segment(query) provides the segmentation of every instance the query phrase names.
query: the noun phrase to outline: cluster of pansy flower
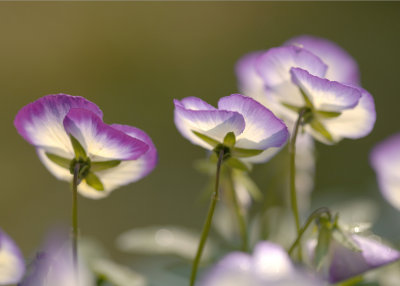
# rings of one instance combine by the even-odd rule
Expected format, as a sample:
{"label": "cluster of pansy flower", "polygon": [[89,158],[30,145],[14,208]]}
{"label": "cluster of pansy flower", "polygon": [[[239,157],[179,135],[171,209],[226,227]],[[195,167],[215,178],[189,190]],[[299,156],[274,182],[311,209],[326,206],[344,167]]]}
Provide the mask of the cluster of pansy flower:
{"label": "cluster of pansy flower", "polygon": [[[233,94],[219,99],[217,108],[196,97],[189,97],[175,101],[174,121],[179,132],[192,143],[206,149],[215,174],[215,183],[209,210],[193,262],[189,285],[201,286],[328,285],[359,277],[368,271],[399,260],[400,252],[382,242],[375,236],[347,227],[329,208],[320,208],[312,212],[304,222],[298,212],[297,192],[307,197],[312,187],[315,160],[313,156],[314,140],[331,145],[345,138],[357,139],[368,135],[374,126],[376,116],[373,97],[360,86],[360,78],[357,64],[351,56],[339,46],[327,40],[308,36],[301,36],[290,40],[280,47],[248,54],[238,61],[236,69],[242,94]],[[96,259],[78,252],[77,194],[94,199],[104,198],[117,188],[143,178],[153,170],[157,162],[157,151],[150,137],[140,129],[131,126],[103,123],[102,111],[93,103],[81,97],[59,94],[46,96],[22,108],[16,116],[14,123],[20,135],[35,147],[40,160],[55,177],[72,183],[73,207],[73,236],[71,245],[65,235],[50,239],[31,264],[25,277],[25,262],[19,249],[7,235],[0,229],[0,286],[17,282],[21,286],[33,286],[148,285],[143,277],[95,254]],[[257,188],[248,175],[253,164],[265,163],[285,147],[289,141],[291,208],[294,214],[297,233],[287,251],[281,244],[268,241],[255,226],[266,213],[264,208],[260,216],[252,216],[250,194]],[[400,208],[400,136],[396,135],[376,147],[372,152],[371,161],[384,195],[395,207]],[[198,280],[197,274],[216,209],[232,211],[241,242],[241,251],[237,251],[236,238],[228,242],[225,255],[219,262],[208,268]],[[193,244],[186,241],[193,236],[174,228],[155,230],[149,231],[159,247],[149,247],[151,240],[144,230],[131,232],[136,236],[132,244],[139,250],[141,238],[148,248],[167,253],[188,253],[171,248],[192,249]],[[120,239],[125,246],[129,245],[129,234]],[[291,225],[282,216],[277,224]],[[355,285],[363,279],[357,279],[344,285]],[[303,214],[310,211],[302,205]],[[255,249],[249,254],[252,245]]]}
{"label": "cluster of pansy flower", "polygon": [[[197,98],[189,97],[175,103],[175,123],[182,135],[193,143],[214,152],[211,157],[215,163],[218,154],[215,190],[209,213],[205,224],[192,270],[191,285],[195,283],[198,265],[209,230],[214,211],[216,199],[219,195],[219,179],[221,166],[230,169],[248,171],[252,163],[265,163],[282,149],[289,137],[287,125],[290,132],[291,173],[292,207],[295,214],[297,227],[297,236],[289,251],[295,260],[302,261],[301,255],[305,255],[305,265],[319,276],[311,278],[306,270],[288,271],[290,262],[285,263],[283,269],[278,268],[280,264],[273,246],[266,242],[257,244],[253,259],[249,254],[236,252],[226,256],[202,277],[199,285],[296,285],[325,285],[339,282],[359,276],[368,271],[400,259],[400,253],[372,237],[356,235],[339,223],[338,215],[334,215],[327,209],[319,209],[311,214],[305,225],[301,228],[296,199],[296,183],[305,179],[295,175],[295,170],[301,170],[300,175],[311,176],[315,165],[312,155],[314,147],[313,139],[328,145],[336,144],[344,138],[356,139],[364,137],[372,131],[376,118],[374,101],[371,95],[361,87],[358,67],[354,59],[344,50],[334,43],[324,39],[307,36],[300,36],[286,42],[283,46],[249,54],[240,59],[236,67],[240,89],[244,95],[237,94],[222,98],[218,103],[218,109]],[[307,241],[305,251],[301,250],[303,235],[314,222],[316,231]],[[390,189],[393,198],[394,174],[393,167],[383,184],[385,189]],[[240,216],[241,208],[250,206],[247,201],[244,206],[235,207],[242,230],[245,220]],[[233,205],[237,204],[234,189],[233,194],[222,197],[233,199]],[[245,229],[241,239],[246,239],[249,230]],[[289,261],[289,257],[281,248],[280,253]],[[298,256],[294,255],[295,247],[300,247]],[[306,188],[312,189],[313,178]],[[384,180],[382,175],[378,175],[380,182]],[[303,156],[306,151],[311,157]],[[229,187],[235,189],[235,184]]]}

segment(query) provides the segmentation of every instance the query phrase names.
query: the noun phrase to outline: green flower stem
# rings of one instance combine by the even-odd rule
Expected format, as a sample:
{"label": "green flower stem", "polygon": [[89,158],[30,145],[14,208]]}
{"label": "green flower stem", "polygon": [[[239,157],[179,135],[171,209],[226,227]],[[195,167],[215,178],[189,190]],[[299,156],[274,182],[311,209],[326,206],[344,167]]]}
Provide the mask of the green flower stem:
{"label": "green flower stem", "polygon": [[237,217],[239,228],[240,233],[242,241],[242,245],[241,250],[245,252],[247,251],[248,245],[248,241],[247,228],[245,218],[245,216],[243,212],[243,208],[240,205],[235,188],[234,187],[233,178],[233,174],[232,170],[228,170],[229,184],[229,188],[231,192],[231,194],[234,210]]}
{"label": "green flower stem", "polygon": [[216,177],[215,186],[215,190],[213,194],[210,206],[205,224],[204,224],[200,240],[195,258],[193,262],[192,270],[191,275],[190,282],[190,286],[192,286],[195,284],[197,272],[200,261],[205,244],[208,236],[212,221],[213,215],[215,210],[216,204],[219,199],[219,185],[220,171],[223,159],[224,154],[224,150],[222,148],[219,152],[219,155],[217,164]]}
{"label": "green flower stem", "polygon": [[311,213],[307,220],[305,224],[300,230],[300,231],[296,239],[290,248],[288,252],[289,255],[291,255],[293,251],[300,242],[301,239],[303,235],[308,228],[314,220],[320,217],[324,214],[328,215],[330,221],[331,219],[331,213],[329,209],[325,207],[322,207],[317,209],[312,213]]}
{"label": "green flower stem", "polygon": [[[300,223],[298,207],[297,198],[295,179],[296,175],[295,157],[296,155],[296,142],[297,136],[299,129],[303,116],[308,109],[309,108],[303,108],[299,110],[298,118],[294,127],[289,146],[290,164],[290,187],[291,207],[294,215],[297,233],[298,237],[300,233]],[[301,247],[299,244],[299,260],[302,261],[301,254]]]}
{"label": "green flower stem", "polygon": [[73,231],[72,236],[72,253],[75,276],[76,282],[78,278],[78,194],[77,189],[79,182],[79,175],[80,165],[78,162],[74,167],[72,186],[72,227]]}

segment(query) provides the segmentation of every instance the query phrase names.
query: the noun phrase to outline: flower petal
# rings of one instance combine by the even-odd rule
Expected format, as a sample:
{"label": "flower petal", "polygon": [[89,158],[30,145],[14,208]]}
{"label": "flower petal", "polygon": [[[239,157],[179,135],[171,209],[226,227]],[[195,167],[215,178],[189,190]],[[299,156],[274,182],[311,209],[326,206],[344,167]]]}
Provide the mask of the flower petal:
{"label": "flower petal", "polygon": [[237,77],[238,78],[240,90],[246,95],[256,99],[263,96],[265,92],[263,79],[258,73],[256,69],[256,64],[257,60],[261,55],[265,53],[265,51],[257,51],[245,55],[238,61],[235,68]]}
{"label": "flower petal", "polygon": [[376,114],[374,100],[373,98],[367,91],[360,88],[357,88],[361,94],[361,98],[359,99],[358,103],[354,108],[345,110],[338,117],[331,119],[326,119],[324,122],[326,128],[332,135],[336,140],[340,140],[342,138],[348,138],[355,139],[364,137],[368,135],[372,130],[375,124],[376,118]]}
{"label": "flower petal", "polygon": [[357,62],[352,58],[348,52],[335,43],[326,39],[307,35],[302,35],[291,39],[284,44],[287,45],[293,45],[302,47],[316,55],[327,64],[328,68],[325,78],[346,84],[355,85],[360,85],[360,76]]}
{"label": "flower petal", "polygon": [[45,242],[43,247],[35,258],[30,264],[30,270],[28,275],[26,275],[20,286],[73,286],[90,286],[95,285],[94,276],[90,271],[84,258],[79,255],[77,269],[79,282],[76,283],[74,274],[75,270],[74,263],[73,265],[72,251],[68,237],[68,232],[60,231],[52,232]]}
{"label": "flower petal", "polygon": [[234,252],[227,255],[210,270],[200,281],[199,286],[245,286],[243,285],[261,286],[263,285],[262,281],[256,277],[252,271],[252,257],[248,254],[238,252]]}
{"label": "flower petal", "polygon": [[116,188],[139,180],[151,172],[155,167],[157,163],[157,151],[150,137],[143,131],[137,128],[129,126],[113,124],[112,127],[123,132],[133,138],[135,138],[144,142],[149,146],[149,150],[142,156],[135,160],[122,161],[118,166],[108,169],[96,172],[97,175],[103,184],[105,192],[110,192]]}
{"label": "flower petal", "polygon": [[204,101],[199,98],[195,97],[186,97],[179,101],[178,100],[174,101],[174,103],[181,106],[186,109],[195,110],[216,110],[216,108]]}
{"label": "flower petal", "polygon": [[27,105],[21,109],[15,117],[14,124],[20,135],[31,144],[37,147],[49,149],[61,156],[66,154],[73,155],[73,150],[68,137],[64,130],[63,123],[64,118],[71,108],[80,108],[89,110],[101,118],[103,113],[95,104],[82,97],[63,94],[56,94],[43,97]]}
{"label": "flower petal", "polygon": [[380,189],[383,195],[387,200],[390,203],[400,211],[400,170],[400,134],[395,134],[381,143],[376,146],[373,150],[370,157],[371,164],[374,169],[376,173]]}
{"label": "flower petal", "polygon": [[290,72],[291,72],[293,83],[300,87],[301,89],[306,95],[313,105],[316,110],[321,111],[338,112],[355,107],[361,97],[361,94],[359,90],[339,83],[311,75],[308,71],[298,68],[292,68]]}
{"label": "flower petal", "polygon": [[73,108],[68,113],[64,120],[64,127],[68,134],[74,136],[81,144],[85,149],[89,157],[94,161],[100,161],[113,159],[116,160],[133,160],[138,158],[144,154],[150,147],[142,141],[129,136],[122,132],[102,122],[101,118],[94,113],[85,109]]}
{"label": "flower petal", "polygon": [[285,46],[283,47],[273,48],[269,50],[257,59],[256,68],[260,76],[263,78],[268,94],[276,98],[275,100],[296,106],[299,106],[303,102],[302,97],[298,89],[291,81],[290,68],[297,67],[307,70],[312,74],[319,77],[324,77],[327,69],[327,67],[318,57],[306,50],[299,47],[291,46]]}
{"label": "flower petal", "polygon": [[22,278],[25,272],[25,262],[23,257],[19,249],[12,239],[0,228],[0,285],[17,284]]}
{"label": "flower petal", "polygon": [[239,94],[234,94],[220,99],[218,105],[219,109],[231,111],[240,113],[243,117],[245,121],[245,128],[241,134],[236,137],[236,147],[250,149],[264,150],[271,147],[279,147],[285,144],[289,135],[286,125],[269,110],[265,107],[253,99]]}
{"label": "flower petal", "polygon": [[335,241],[332,242],[332,255],[333,255],[328,278],[331,283],[336,283],[361,274],[365,272],[385,265],[391,263],[400,259],[400,252],[369,238],[356,235],[351,236],[363,252],[355,252],[341,245]]}
{"label": "flower petal", "polygon": [[[60,166],[49,159],[46,155],[47,150],[40,148],[36,149],[39,158],[45,167],[47,168],[50,173],[54,175],[57,179],[65,181],[72,182],[72,176],[69,170]],[[72,161],[73,157],[71,157]]]}
{"label": "flower petal", "polygon": [[[199,145],[207,149],[212,149],[212,146],[206,143],[195,135],[192,131],[196,131],[214,139],[222,143],[226,134],[233,131],[237,137],[245,129],[245,122],[242,115],[236,112],[213,109],[209,108],[204,110],[199,110],[197,105],[195,109],[186,108],[182,101],[174,100],[175,108],[174,117],[175,123],[178,129],[183,136],[194,144]],[[197,99],[199,103],[201,99]]]}
{"label": "flower petal", "polygon": [[267,280],[277,280],[291,275],[294,270],[292,263],[287,253],[281,246],[274,243],[268,242],[261,242],[256,245],[254,250],[253,259],[253,269],[256,273],[262,277]]}

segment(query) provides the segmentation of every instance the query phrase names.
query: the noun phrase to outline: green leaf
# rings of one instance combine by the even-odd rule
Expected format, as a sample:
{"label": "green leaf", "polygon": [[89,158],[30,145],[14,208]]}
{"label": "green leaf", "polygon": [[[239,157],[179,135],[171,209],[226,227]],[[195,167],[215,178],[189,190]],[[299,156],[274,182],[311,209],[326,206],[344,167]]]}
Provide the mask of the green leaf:
{"label": "green leaf", "polygon": [[331,240],[332,232],[331,228],[329,226],[329,222],[326,222],[322,221],[321,227],[320,227],[318,235],[318,239],[316,248],[315,253],[314,262],[317,269],[320,269],[324,260],[328,253]]}
{"label": "green leaf", "polygon": [[71,135],[70,136],[70,140],[73,147],[76,159],[83,158],[81,159],[86,159],[87,157],[85,149],[83,147],[77,139]]}
{"label": "green leaf", "polygon": [[54,163],[60,166],[61,167],[65,168],[69,170],[70,168],[71,160],[54,154],[45,152],[47,153],[44,154],[47,156],[48,160],[49,159]]}
{"label": "green leaf", "polygon": [[360,285],[365,286],[379,286],[379,284],[369,284],[362,283],[364,280],[362,275],[354,277],[353,277],[345,281],[338,284],[336,285],[339,286],[362,286]]}
{"label": "green leaf", "polygon": [[343,231],[340,227],[336,226],[334,229],[333,234],[334,239],[342,245],[347,248],[353,251],[354,252],[362,252],[358,245],[353,239],[350,235]]}
{"label": "green leaf", "polygon": [[322,117],[325,118],[335,118],[341,115],[341,112],[337,112],[323,111],[317,110],[316,113]]}
{"label": "green leaf", "polygon": [[110,160],[108,161],[103,161],[91,162],[91,170],[95,172],[98,171],[106,170],[117,166],[122,162],[119,160]]}
{"label": "green leaf", "polygon": [[236,179],[237,180],[246,188],[250,195],[254,200],[259,202],[262,201],[263,197],[262,191],[259,188],[256,184],[250,177],[247,173],[239,172],[234,172],[234,175]]}
{"label": "green leaf", "polygon": [[202,140],[213,147],[215,147],[219,144],[221,143],[216,140],[208,136],[193,130],[192,131],[193,133]]}
{"label": "green leaf", "polygon": [[312,102],[310,100],[306,94],[303,90],[304,89],[299,88],[304,100],[306,104],[306,107],[308,107],[312,109],[314,109]]}
{"label": "green leaf", "polygon": [[242,162],[238,159],[231,157],[225,162],[225,163],[232,168],[247,172],[249,172],[249,170],[247,166]]}
{"label": "green leaf", "polygon": [[310,125],[314,130],[321,134],[324,138],[328,140],[329,142],[334,143],[334,140],[332,136],[329,132],[320,121],[319,121],[314,118],[311,122]]}
{"label": "green leaf", "polygon": [[282,105],[291,110],[297,113],[299,113],[299,112],[301,108],[302,107],[297,107],[287,103],[283,102],[281,102]]}
{"label": "green leaf", "polygon": [[236,142],[236,138],[234,133],[233,132],[229,132],[229,134],[228,132],[224,138],[223,143],[223,144],[228,147],[230,147],[230,148],[234,146]]}
{"label": "green leaf", "polygon": [[265,150],[252,149],[238,148],[236,147],[232,149],[232,153],[233,157],[250,157],[255,156],[260,154]]}
{"label": "green leaf", "polygon": [[104,187],[102,183],[98,177],[92,172],[90,172],[86,175],[85,179],[87,184],[93,188],[98,191],[104,191]]}

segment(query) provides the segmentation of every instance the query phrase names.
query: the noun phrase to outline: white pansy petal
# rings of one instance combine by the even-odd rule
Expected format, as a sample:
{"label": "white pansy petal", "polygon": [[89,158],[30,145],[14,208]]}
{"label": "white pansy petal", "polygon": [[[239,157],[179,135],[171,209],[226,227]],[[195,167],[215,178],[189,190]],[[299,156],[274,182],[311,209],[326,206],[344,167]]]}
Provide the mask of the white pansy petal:
{"label": "white pansy petal", "polygon": [[12,239],[0,228],[0,285],[17,284],[22,278],[25,272],[25,262],[23,257],[19,249]]}
{"label": "white pansy petal", "polygon": [[77,190],[83,195],[95,199],[99,199],[108,196],[110,192],[117,188],[139,180],[149,174],[155,167],[157,163],[157,151],[150,137],[143,131],[138,128],[126,125],[113,124],[111,127],[124,133],[131,137],[145,142],[149,147],[148,151],[136,160],[129,160],[123,161],[117,166],[104,170],[95,172],[102,183],[104,187],[104,191],[98,191],[92,188],[83,181]]}
{"label": "white pansy petal", "polygon": [[274,243],[268,242],[261,242],[256,245],[254,250],[253,259],[253,263],[254,271],[259,275],[265,279],[272,280],[277,280],[284,277],[289,276],[294,270],[292,263],[287,253],[281,246]]}
{"label": "white pansy petal", "polygon": [[265,150],[261,153],[258,155],[250,157],[242,158],[241,157],[241,161],[247,162],[250,163],[256,163],[256,164],[260,163],[264,163],[270,160],[271,159],[282,150],[284,146],[280,147],[272,147]]}
{"label": "white pansy petal", "polygon": [[198,284],[200,286],[242,286],[246,285],[259,286],[263,285],[261,280],[257,278],[254,274],[252,270],[252,257],[248,254],[243,253],[239,252],[234,252],[227,255],[220,261],[202,278]]}
{"label": "white pansy petal", "polygon": [[325,78],[347,84],[355,85],[359,85],[360,81],[360,77],[358,65],[348,52],[335,43],[326,39],[307,35],[302,35],[291,39],[284,44],[287,45],[293,45],[302,47],[307,50],[308,50],[323,60],[327,64],[328,68]]}
{"label": "white pansy petal", "polygon": [[187,139],[193,143],[207,149],[211,149],[214,148],[196,136],[192,131],[196,131],[206,135],[222,143],[224,138],[227,133],[234,132],[237,137],[244,130],[245,124],[243,116],[236,112],[221,110],[198,110],[188,109],[184,107],[180,100],[174,100],[175,107],[174,116],[175,124],[182,135]]}
{"label": "white pansy petal", "polygon": [[292,68],[291,70],[292,80],[306,95],[313,105],[316,110],[321,111],[340,112],[346,109],[354,108],[358,103],[361,97],[361,92],[357,89],[332,81],[314,76],[307,71],[299,68]]}
{"label": "white pansy petal", "polygon": [[131,160],[136,159],[143,155],[149,148],[147,144],[139,140],[129,136],[122,132],[106,124],[94,113],[85,109],[73,108],[68,113],[64,120],[64,127],[67,133],[75,137],[85,149],[88,155],[93,161],[110,160]]}
{"label": "white pansy petal", "polygon": [[[47,150],[46,150],[39,148],[36,150],[39,158],[43,164],[48,170],[48,171],[58,179],[61,180],[71,182],[73,177],[69,170],[60,166],[56,164],[47,157],[46,154]],[[72,157],[68,159],[73,159],[73,157]]]}
{"label": "white pansy petal", "polygon": [[22,108],[15,117],[14,124],[17,130],[22,137],[34,146],[48,149],[59,150],[73,155],[73,150],[68,137],[64,129],[63,124],[64,118],[71,108],[80,108],[92,111],[94,113],[101,118],[102,114],[101,110],[93,103],[87,100],[82,97],[63,94],[59,94],[55,95],[49,95],[41,98],[32,103],[29,104]]}
{"label": "white pansy petal", "polygon": [[329,119],[324,120],[324,124],[327,130],[338,140],[342,138],[347,138],[356,139],[364,137],[368,135],[372,130],[374,126],[376,119],[375,104],[372,96],[366,91],[360,88],[358,88],[362,95],[358,103],[354,108],[350,109],[344,110],[339,117],[335,118]]}
{"label": "white pansy petal", "polygon": [[264,150],[271,147],[279,147],[285,144],[289,135],[286,125],[269,110],[265,107],[253,99],[239,94],[234,94],[220,99],[218,105],[219,109],[237,112],[242,115],[245,121],[245,128],[241,134],[236,137],[236,147],[243,148]]}

